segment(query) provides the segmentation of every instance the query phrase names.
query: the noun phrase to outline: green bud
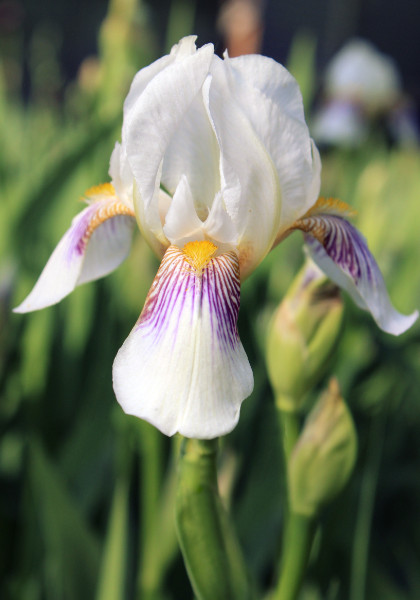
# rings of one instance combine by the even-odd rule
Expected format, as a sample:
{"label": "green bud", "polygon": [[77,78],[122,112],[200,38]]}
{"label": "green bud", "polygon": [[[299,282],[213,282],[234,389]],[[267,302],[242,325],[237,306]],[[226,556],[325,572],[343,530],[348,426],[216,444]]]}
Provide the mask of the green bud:
{"label": "green bud", "polygon": [[357,453],[357,437],[351,413],[341,396],[337,380],[332,378],[328,389],[321,397],[310,413],[305,423],[304,427],[290,458],[288,475],[289,481],[290,506],[293,512],[310,517],[315,516],[323,505],[333,499],[345,486],[353,470]]}
{"label": "green bud", "polygon": [[277,405],[281,410],[298,411],[303,404],[304,396],[320,379],[337,342],[342,322],[343,306],[338,287],[330,281],[324,273],[308,258],[304,266],[297,276],[284,299],[274,314],[269,328],[266,357],[269,377],[276,396]]}

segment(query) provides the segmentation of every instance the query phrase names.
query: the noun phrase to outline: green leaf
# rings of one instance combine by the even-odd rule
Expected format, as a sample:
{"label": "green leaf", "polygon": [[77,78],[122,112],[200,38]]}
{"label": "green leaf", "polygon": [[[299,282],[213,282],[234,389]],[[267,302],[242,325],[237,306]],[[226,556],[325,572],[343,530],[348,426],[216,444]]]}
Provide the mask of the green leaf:
{"label": "green leaf", "polygon": [[63,483],[59,474],[38,443],[34,442],[30,445],[29,464],[30,489],[33,496],[34,507],[39,519],[39,527],[42,535],[40,551],[44,552],[44,574],[47,588],[45,598],[60,598],[64,600],[91,600],[94,596],[99,560],[99,544]]}
{"label": "green leaf", "polygon": [[110,515],[108,524],[108,528],[98,584],[96,600],[124,600],[124,595],[125,581],[127,558],[128,507],[128,503],[129,481],[125,476],[116,482]]}

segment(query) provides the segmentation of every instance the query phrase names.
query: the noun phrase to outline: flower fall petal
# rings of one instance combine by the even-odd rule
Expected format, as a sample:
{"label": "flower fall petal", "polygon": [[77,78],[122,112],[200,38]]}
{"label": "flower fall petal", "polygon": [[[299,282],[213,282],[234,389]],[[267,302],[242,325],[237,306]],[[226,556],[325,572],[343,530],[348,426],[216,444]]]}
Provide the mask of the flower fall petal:
{"label": "flower fall petal", "polygon": [[239,266],[237,254],[232,251],[213,257],[217,248],[210,241],[190,242],[183,250],[171,245],[165,255],[147,298],[140,318],[116,357],[113,370],[114,389],[118,400],[126,413],[135,415],[148,421],[169,436],[179,431],[184,436],[202,439],[210,439],[227,433],[234,428],[238,420],[241,402],[251,393],[253,386],[252,372],[237,331],[240,291]]}
{"label": "flower fall petal", "polygon": [[418,317],[417,311],[407,316],[399,313],[391,304],[382,275],[376,262],[369,250],[365,238],[356,228],[342,216],[350,213],[350,207],[343,202],[320,199],[315,206],[305,216],[294,223],[293,229],[299,229],[304,232],[306,244],[313,259],[324,272],[338,285],[348,292],[357,305],[361,308],[370,312],[380,328],[388,333],[399,335],[408,329]]}
{"label": "flower fall petal", "polygon": [[119,202],[110,183],[88,190],[87,194],[96,199],[73,219],[71,226],[64,235],[55,249],[30,294],[14,311],[20,313],[28,312],[50,306],[58,302],[75,289],[77,285],[100,278],[117,268],[126,257],[130,248],[133,229],[135,224],[134,213],[127,205]]}

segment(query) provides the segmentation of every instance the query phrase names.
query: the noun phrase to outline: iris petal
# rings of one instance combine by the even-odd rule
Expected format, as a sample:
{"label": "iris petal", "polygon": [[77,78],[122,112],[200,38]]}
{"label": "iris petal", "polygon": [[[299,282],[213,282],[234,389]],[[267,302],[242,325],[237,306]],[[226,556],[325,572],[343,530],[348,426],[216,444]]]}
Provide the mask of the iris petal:
{"label": "iris petal", "polygon": [[342,214],[348,214],[349,208],[346,204],[335,201],[327,201],[321,200],[306,216],[295,222],[293,229],[301,229],[304,233],[307,246],[312,257],[321,269],[338,285],[347,291],[359,307],[370,312],[380,328],[388,333],[399,335],[408,329],[418,317],[417,311],[408,316],[400,314],[391,304],[382,275],[376,262],[369,250],[365,238],[353,225],[343,218]]}
{"label": "iris petal", "polygon": [[[172,56],[174,59],[152,78],[137,98],[137,87],[132,88],[125,104],[122,138],[135,182],[135,196],[134,200],[141,230],[155,251],[162,257],[165,240],[159,214],[158,198],[164,159],[170,143],[197,95],[201,94],[201,89],[208,72],[213,53],[213,46],[207,45],[195,51],[193,37],[184,40]],[[158,243],[153,243],[152,237],[158,237]],[[194,156],[194,147],[187,155]],[[201,166],[194,163],[193,168]],[[175,191],[169,188],[170,194]]]}
{"label": "iris petal", "polygon": [[14,311],[20,313],[28,312],[50,306],[58,302],[75,289],[77,285],[100,278],[117,268],[126,257],[130,249],[133,229],[135,224],[134,213],[128,206],[120,202],[113,193],[112,185],[95,187],[95,192],[101,199],[92,203],[73,219],[71,226],[64,235],[55,249],[30,294]]}
{"label": "iris petal", "polygon": [[208,112],[220,149],[220,161],[221,191],[224,207],[237,234],[237,246],[239,250],[242,280],[249,275],[270,250],[280,224],[281,195],[277,173],[273,162],[269,154],[229,89],[227,72],[223,61],[214,56],[211,68],[211,78],[208,78],[203,86],[203,95]]}
{"label": "iris petal", "polygon": [[[210,439],[227,433],[233,429],[238,421],[241,402],[251,393],[253,385],[252,372],[237,331],[240,289],[238,256],[232,251],[206,260],[201,264],[175,246],[169,246],[147,298],[140,318],[116,357],[113,370],[114,388],[117,398],[126,413],[135,415],[148,421],[168,435],[178,432],[188,437]],[[211,244],[205,241],[194,244]]]}

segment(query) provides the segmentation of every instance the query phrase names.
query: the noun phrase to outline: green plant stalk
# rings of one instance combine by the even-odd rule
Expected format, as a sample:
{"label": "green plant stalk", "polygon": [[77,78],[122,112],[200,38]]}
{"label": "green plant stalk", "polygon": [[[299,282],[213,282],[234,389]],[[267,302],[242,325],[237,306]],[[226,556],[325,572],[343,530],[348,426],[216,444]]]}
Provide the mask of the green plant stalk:
{"label": "green plant stalk", "polygon": [[162,585],[167,567],[178,550],[174,519],[174,513],[177,477],[175,466],[175,462],[179,449],[178,439],[174,437],[172,450],[173,458],[170,462],[155,513],[155,521],[148,537],[143,539],[147,546],[143,548],[143,557],[139,572],[139,588],[138,597],[142,600],[162,599]]}
{"label": "green plant stalk", "polygon": [[156,548],[154,542],[156,533],[155,528],[158,518],[159,497],[162,477],[162,439],[159,431],[147,423],[139,421],[139,446],[141,459],[140,464],[140,512],[141,518],[139,536],[139,558],[137,588],[139,598],[152,598],[157,590],[153,589],[155,578],[149,575],[154,571],[154,566],[157,559],[155,552]]}
{"label": "green plant stalk", "polygon": [[197,600],[245,600],[253,597],[249,584],[247,572],[240,548],[226,511],[219,496],[217,482],[217,456],[218,440],[200,440],[184,439],[181,447],[176,504],[176,524],[179,542],[190,581]]}
{"label": "green plant stalk", "polygon": [[[314,520],[310,517],[292,512],[287,502],[285,509],[285,529],[282,546],[282,557],[279,580],[271,600],[296,600],[304,577],[312,544],[315,527]],[[282,436],[282,442],[285,470],[285,487],[288,492],[287,477],[287,472],[290,456],[299,435],[299,426],[297,414],[289,411],[284,411],[279,408],[282,403],[281,399],[277,399],[276,405]],[[285,497],[289,497],[286,492]]]}
{"label": "green plant stalk", "polygon": [[298,596],[306,569],[312,544],[315,529],[314,520],[304,515],[290,512],[288,516],[283,545],[283,553],[280,578],[274,595],[272,600],[295,600]]}
{"label": "green plant stalk", "polygon": [[282,443],[285,466],[285,473],[288,467],[288,462],[294,446],[299,436],[299,425],[296,413],[289,411],[282,410],[280,407],[283,403],[283,398],[277,398],[276,405],[279,422],[280,430],[282,434]]}
{"label": "green plant stalk", "polygon": [[386,410],[372,420],[367,459],[363,474],[355,530],[352,553],[350,591],[349,600],[364,600],[366,596],[366,580],[373,510],[385,436],[386,420]]}

